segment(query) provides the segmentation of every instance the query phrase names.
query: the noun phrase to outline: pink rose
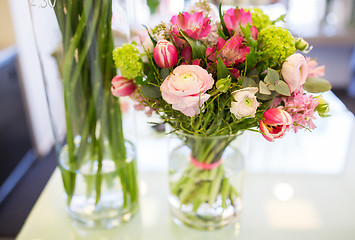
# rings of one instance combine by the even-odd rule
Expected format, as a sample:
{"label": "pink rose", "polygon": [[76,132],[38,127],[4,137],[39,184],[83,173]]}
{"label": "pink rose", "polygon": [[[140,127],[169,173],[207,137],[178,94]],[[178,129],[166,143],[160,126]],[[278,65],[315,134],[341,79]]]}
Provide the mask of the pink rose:
{"label": "pink rose", "polygon": [[180,65],[174,69],[172,74],[171,74],[165,79],[160,88],[162,95],[162,97],[167,103],[172,104],[172,108],[176,110],[180,111],[187,116],[191,117],[195,115],[200,113],[200,107],[209,99],[210,95],[205,92],[213,87],[214,81],[211,74],[201,67],[197,65]]}
{"label": "pink rose", "polygon": [[304,56],[299,53],[297,53],[288,57],[282,65],[281,73],[282,73],[283,78],[289,87],[291,93],[298,89],[305,83],[308,73],[308,68],[307,63],[304,57]]}
{"label": "pink rose", "polygon": [[178,61],[178,52],[174,45],[168,41],[166,40],[160,40],[158,42],[154,48],[153,52],[153,56],[155,61],[160,68],[168,68],[172,67],[176,65]]}
{"label": "pink rose", "polygon": [[273,108],[266,110],[263,115],[263,119],[260,122],[260,130],[263,134],[264,138],[271,142],[275,139],[283,137],[285,135],[286,131],[290,129],[290,128],[293,124],[293,120],[290,114],[287,112],[283,110],[276,108]]}
{"label": "pink rose", "polygon": [[135,91],[136,87],[135,83],[133,79],[128,79],[121,76],[116,76],[112,79],[111,84],[112,84],[111,91],[112,95],[119,97],[129,96],[130,95]]}

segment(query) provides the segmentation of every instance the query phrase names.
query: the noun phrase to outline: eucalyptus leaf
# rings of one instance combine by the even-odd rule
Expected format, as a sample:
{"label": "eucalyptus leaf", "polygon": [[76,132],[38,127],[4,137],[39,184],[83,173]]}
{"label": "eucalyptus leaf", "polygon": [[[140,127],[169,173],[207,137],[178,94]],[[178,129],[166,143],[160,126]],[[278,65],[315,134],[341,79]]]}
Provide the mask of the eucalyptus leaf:
{"label": "eucalyptus leaf", "polygon": [[278,83],[274,85],[276,92],[285,96],[289,96],[291,95],[290,90],[288,86],[284,81],[280,80],[277,82]]}
{"label": "eucalyptus leaf", "polygon": [[279,79],[279,75],[277,71],[273,69],[269,68],[268,67],[267,73],[268,71],[267,77],[268,75],[268,81],[273,85],[275,85],[277,81],[278,83]]}
{"label": "eucalyptus leaf", "polygon": [[270,84],[269,86],[268,84],[268,89],[272,91],[275,91],[275,86]]}
{"label": "eucalyptus leaf", "polygon": [[257,99],[259,100],[266,101],[274,99],[277,95],[280,95],[276,92],[274,91],[270,93],[272,94],[271,95],[267,95],[259,93],[256,94]]}
{"label": "eucalyptus leaf", "polygon": [[331,89],[332,86],[331,85],[329,81],[323,78],[320,78],[310,77],[308,78],[307,78],[305,83],[303,84],[303,88],[307,91],[311,93],[318,93],[325,92]]}
{"label": "eucalyptus leaf", "polygon": [[160,88],[156,86],[150,85],[143,85],[141,88],[142,94],[147,97],[152,98],[157,98],[161,97],[161,95]]}
{"label": "eucalyptus leaf", "polygon": [[243,88],[250,87],[258,87],[258,85],[253,78],[249,77],[244,77],[243,83],[242,86]]}
{"label": "eucalyptus leaf", "polygon": [[202,59],[205,54],[207,48],[206,47],[201,41],[197,40],[194,39],[188,36],[181,30],[180,29],[180,33],[189,44],[191,48],[192,52],[191,58],[193,59],[191,60],[198,59]]}
{"label": "eucalyptus leaf", "polygon": [[271,95],[271,92],[268,88],[266,84],[262,81],[260,81],[259,84],[259,91],[261,94],[270,95]]}

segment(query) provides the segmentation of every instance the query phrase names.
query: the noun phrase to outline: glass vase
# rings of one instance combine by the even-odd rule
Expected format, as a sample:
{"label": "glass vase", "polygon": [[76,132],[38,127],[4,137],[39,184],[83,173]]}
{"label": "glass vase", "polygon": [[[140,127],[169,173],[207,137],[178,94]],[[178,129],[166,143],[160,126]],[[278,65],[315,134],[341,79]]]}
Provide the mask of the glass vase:
{"label": "glass vase", "polygon": [[116,69],[112,57],[115,42],[127,42],[128,22],[125,13],[125,0],[119,0],[28,0],[31,11],[33,28],[44,80],[57,153],[67,199],[67,210],[74,223],[82,226],[110,228],[128,220],[138,209],[138,198],[137,173],[135,153],[133,145],[125,139],[120,100],[111,94],[111,80],[116,74]]}
{"label": "glass vase", "polygon": [[232,146],[237,136],[226,136],[208,137],[177,133],[176,138],[172,137],[170,146],[171,150],[169,156],[169,178],[170,188],[169,203],[171,212],[175,221],[200,230],[215,230],[233,224],[238,224],[242,205],[242,192],[244,169],[244,159],[240,151]]}

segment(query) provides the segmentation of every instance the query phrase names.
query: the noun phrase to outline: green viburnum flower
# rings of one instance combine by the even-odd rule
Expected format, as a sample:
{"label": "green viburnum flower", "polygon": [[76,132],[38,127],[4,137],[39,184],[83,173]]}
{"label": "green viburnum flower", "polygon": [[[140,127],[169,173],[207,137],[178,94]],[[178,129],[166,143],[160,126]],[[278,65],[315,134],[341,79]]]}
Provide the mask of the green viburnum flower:
{"label": "green viburnum flower", "polygon": [[264,28],[268,26],[273,24],[274,23],[270,20],[268,15],[264,14],[262,10],[259,8],[253,8],[252,10],[251,8],[252,19],[253,25],[260,31]]}
{"label": "green viburnum flower", "polygon": [[294,38],[290,32],[286,29],[272,25],[270,25],[261,30],[258,35],[259,49],[262,53],[262,58],[264,58],[267,65],[272,68],[277,65],[281,65],[285,61],[287,57],[295,53],[296,51],[295,42]]}
{"label": "green viburnum flower", "polygon": [[126,78],[129,79],[133,79],[138,76],[141,76],[143,71],[143,64],[142,59],[138,50],[136,46],[137,45],[134,41],[130,44],[123,44],[122,47],[119,47],[113,50],[113,58],[115,62],[116,67],[121,70],[121,75]]}

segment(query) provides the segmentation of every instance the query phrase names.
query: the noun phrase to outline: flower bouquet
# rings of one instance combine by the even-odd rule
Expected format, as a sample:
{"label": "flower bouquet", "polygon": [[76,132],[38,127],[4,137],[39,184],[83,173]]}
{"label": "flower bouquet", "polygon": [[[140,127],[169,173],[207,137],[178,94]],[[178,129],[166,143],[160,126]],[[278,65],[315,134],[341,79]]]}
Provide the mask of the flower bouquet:
{"label": "flower bouquet", "polygon": [[[137,108],[158,114],[164,123],[169,124],[188,149],[187,163],[178,176],[171,178],[170,187],[175,200],[170,202],[176,217],[185,224],[204,229],[214,229],[232,223],[238,214],[237,210],[240,198],[241,190],[230,177],[231,173],[228,168],[225,155],[232,141],[245,130],[258,131],[268,142],[283,137],[288,130],[315,129],[313,122],[316,112],[322,117],[327,116],[328,105],[318,93],[328,91],[331,87],[328,81],[322,78],[324,74],[324,66],[318,66],[314,59],[306,58],[296,51],[307,53],[312,49],[303,38],[296,38],[286,29],[275,25],[284,19],[284,15],[273,21],[259,8],[244,9],[239,7],[222,10],[222,6],[216,11],[207,2],[199,2],[188,11],[174,15],[168,23],[162,23],[147,31],[149,36],[138,45],[134,42],[115,49],[113,54],[116,65],[121,71],[121,75],[113,78],[111,91],[114,96],[133,96],[137,101]],[[177,165],[174,156],[170,156],[172,162]]]}

